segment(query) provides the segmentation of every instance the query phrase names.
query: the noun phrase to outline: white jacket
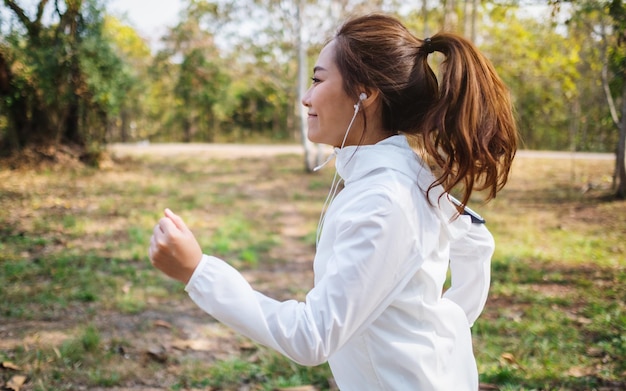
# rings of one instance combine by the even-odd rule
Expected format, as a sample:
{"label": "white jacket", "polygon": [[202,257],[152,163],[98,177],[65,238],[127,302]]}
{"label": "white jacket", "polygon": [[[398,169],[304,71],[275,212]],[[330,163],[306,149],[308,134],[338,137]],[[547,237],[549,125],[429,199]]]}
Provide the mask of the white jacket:
{"label": "white jacket", "polygon": [[[494,245],[492,236],[484,225],[471,223],[469,216],[456,217],[456,210],[437,187],[430,192],[431,204],[426,200],[425,191],[433,181],[432,175],[409,146],[404,136],[393,136],[375,145],[337,149],[337,169],[346,184],[328,209],[314,262],[315,284],[304,302],[289,301],[279,302],[253,290],[240,273],[220,259],[205,255],[186,287],[191,298],[205,311],[220,321],[256,341],[278,351],[303,365],[316,365],[328,361],[338,386],[342,391],[387,390],[427,390],[458,391],[478,389],[478,375],[472,349],[470,326],[481,312],[486,300],[490,275],[489,268]],[[452,287],[441,295],[449,266],[452,273]]]}

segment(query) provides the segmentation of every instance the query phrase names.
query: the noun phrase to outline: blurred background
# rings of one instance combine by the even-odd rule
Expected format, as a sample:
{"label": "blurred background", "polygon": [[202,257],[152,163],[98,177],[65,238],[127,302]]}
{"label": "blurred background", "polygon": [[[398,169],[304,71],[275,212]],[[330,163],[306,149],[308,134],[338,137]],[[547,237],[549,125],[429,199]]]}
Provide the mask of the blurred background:
{"label": "blurred background", "polygon": [[621,1],[509,0],[358,0],[322,1],[251,0],[103,1],[99,0],[19,1],[5,0],[0,6],[0,144],[5,155],[34,143],[62,143],[78,145],[94,154],[105,143],[146,141],[217,142],[299,142],[302,134],[298,95],[307,87],[310,70],[320,48],[340,22],[349,15],[378,10],[398,15],[421,39],[443,29],[459,32],[474,41],[494,64],[514,95],[524,147],[532,149],[615,152],[618,145],[618,119],[624,94],[624,7]]}

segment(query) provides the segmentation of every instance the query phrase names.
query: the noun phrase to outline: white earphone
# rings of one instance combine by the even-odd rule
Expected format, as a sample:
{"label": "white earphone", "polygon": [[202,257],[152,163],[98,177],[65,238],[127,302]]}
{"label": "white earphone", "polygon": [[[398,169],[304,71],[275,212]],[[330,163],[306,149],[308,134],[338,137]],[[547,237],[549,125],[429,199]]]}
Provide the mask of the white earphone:
{"label": "white earphone", "polygon": [[359,101],[354,105],[355,113],[356,115],[357,111],[358,113],[359,107],[362,101],[366,100],[368,97],[367,93],[361,92],[359,96]]}

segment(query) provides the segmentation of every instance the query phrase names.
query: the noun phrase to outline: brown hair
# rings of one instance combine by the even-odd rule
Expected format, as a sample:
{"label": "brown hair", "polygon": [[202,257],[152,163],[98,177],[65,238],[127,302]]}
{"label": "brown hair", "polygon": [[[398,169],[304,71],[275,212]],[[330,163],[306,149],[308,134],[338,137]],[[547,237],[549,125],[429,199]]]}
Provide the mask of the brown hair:
{"label": "brown hair", "polygon": [[[491,64],[468,40],[452,33],[439,33],[426,40],[419,40],[396,19],[387,15],[373,14],[349,20],[339,30],[334,38],[336,51],[335,60],[343,78],[345,91],[356,98],[362,89],[378,90],[382,100],[383,129],[392,133],[400,132],[417,137],[424,150],[437,166],[437,178],[430,188],[441,184],[447,192],[461,184],[463,188],[462,204],[466,204],[473,190],[487,190],[487,200],[494,198],[507,181],[517,144],[517,131],[510,97],[508,91]],[[446,57],[441,65],[439,82],[428,62],[428,54],[434,51],[440,52]]]}

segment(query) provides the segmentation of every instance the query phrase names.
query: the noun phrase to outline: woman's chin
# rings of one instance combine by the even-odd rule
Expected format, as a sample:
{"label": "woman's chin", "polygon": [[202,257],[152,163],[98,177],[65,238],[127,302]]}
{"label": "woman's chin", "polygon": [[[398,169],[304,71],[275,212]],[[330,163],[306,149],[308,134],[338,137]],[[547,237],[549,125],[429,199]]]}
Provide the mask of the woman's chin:
{"label": "woman's chin", "polygon": [[310,142],[315,143],[323,143],[323,142],[317,133],[313,131],[314,132],[310,131],[307,133],[307,137]]}
{"label": "woman's chin", "polygon": [[320,131],[314,130],[309,130],[307,133],[307,139],[311,142],[317,144],[322,144],[334,146],[337,144],[336,140],[332,140],[332,136],[330,139],[328,136],[328,134],[319,132]]}

